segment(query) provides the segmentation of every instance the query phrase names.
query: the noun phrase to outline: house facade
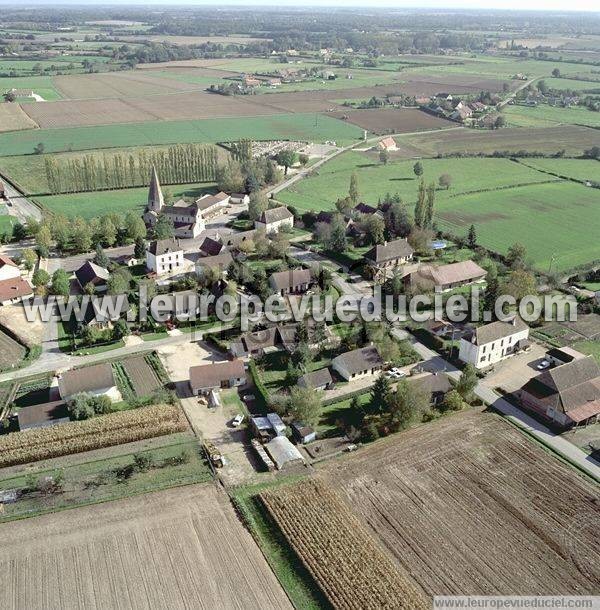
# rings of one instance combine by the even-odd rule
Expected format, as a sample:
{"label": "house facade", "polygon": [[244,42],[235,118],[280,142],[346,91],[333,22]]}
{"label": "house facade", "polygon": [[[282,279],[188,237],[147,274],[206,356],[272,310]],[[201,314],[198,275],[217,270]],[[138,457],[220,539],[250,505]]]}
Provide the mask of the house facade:
{"label": "house facade", "polygon": [[207,218],[216,214],[226,205],[230,202],[230,196],[222,191],[214,195],[207,194],[197,199],[195,203],[198,209],[204,218]]}
{"label": "house facade", "polygon": [[173,223],[175,237],[183,239],[190,239],[198,237],[205,229],[205,222],[202,214],[196,203],[179,200],[172,205],[163,206],[161,213],[170,218]]}
{"label": "house facade", "polygon": [[528,347],[529,327],[520,318],[516,317],[508,321],[499,321],[481,326],[466,334],[460,339],[459,358],[464,363],[471,364],[479,369],[486,368],[511,356]]}
{"label": "house facade", "polygon": [[183,251],[177,239],[167,239],[165,240],[156,240],[150,243],[146,253],[146,267],[151,271],[159,275],[177,272],[182,270],[184,266],[184,260]]}
{"label": "house facade", "polygon": [[282,296],[289,294],[300,294],[304,293],[309,289],[313,282],[311,271],[307,269],[298,269],[273,273],[269,278],[269,284],[272,290]]}
{"label": "house facade", "polygon": [[190,368],[190,379],[189,383],[192,394],[197,396],[215,390],[222,388],[229,388],[241,386],[246,382],[246,375],[243,360],[237,359],[231,361],[219,362],[205,365],[195,366]]}

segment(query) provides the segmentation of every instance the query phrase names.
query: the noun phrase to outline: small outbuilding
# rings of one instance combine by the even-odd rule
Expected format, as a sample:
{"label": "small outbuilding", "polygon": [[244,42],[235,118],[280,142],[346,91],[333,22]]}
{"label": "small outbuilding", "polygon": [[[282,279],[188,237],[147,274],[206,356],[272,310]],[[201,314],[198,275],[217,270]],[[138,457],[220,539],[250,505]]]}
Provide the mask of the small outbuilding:
{"label": "small outbuilding", "polygon": [[287,437],[283,436],[277,436],[264,446],[268,454],[271,458],[278,470],[281,470],[289,468],[295,465],[304,464],[304,459],[297,447],[293,445]]}
{"label": "small outbuilding", "polygon": [[293,439],[298,443],[305,444],[315,441],[317,437],[316,431],[311,427],[299,422],[293,422],[291,425]]}

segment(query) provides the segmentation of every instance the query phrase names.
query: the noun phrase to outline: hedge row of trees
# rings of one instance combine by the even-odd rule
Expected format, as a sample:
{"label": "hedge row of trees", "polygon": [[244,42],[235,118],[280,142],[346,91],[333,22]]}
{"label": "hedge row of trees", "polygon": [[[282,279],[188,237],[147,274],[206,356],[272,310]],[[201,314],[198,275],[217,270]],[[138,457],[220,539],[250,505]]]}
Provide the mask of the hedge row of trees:
{"label": "hedge row of trees", "polygon": [[91,154],[61,162],[50,156],[45,157],[45,169],[49,192],[53,194],[120,188],[147,186],[151,169],[154,165],[163,183],[168,184],[212,181],[216,179],[218,163],[217,149],[214,145],[178,144],[167,148],[150,152],[142,148],[137,153],[105,155],[99,157]]}

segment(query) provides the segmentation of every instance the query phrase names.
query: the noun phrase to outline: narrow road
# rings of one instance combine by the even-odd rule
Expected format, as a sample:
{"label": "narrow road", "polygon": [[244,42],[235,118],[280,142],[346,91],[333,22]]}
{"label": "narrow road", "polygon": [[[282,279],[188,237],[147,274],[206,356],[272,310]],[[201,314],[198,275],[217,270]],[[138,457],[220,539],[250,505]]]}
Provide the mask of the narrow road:
{"label": "narrow road", "polygon": [[4,182],[6,195],[8,200],[8,204],[9,214],[18,218],[21,223],[25,223],[29,218],[33,218],[38,221],[42,219],[42,213],[41,209],[29,200],[7,180],[4,176],[0,176],[0,179]]}
{"label": "narrow road", "polygon": [[[474,392],[482,400],[498,411],[510,421],[586,473],[596,481],[600,483],[600,462],[592,458],[580,449],[551,430],[479,382]],[[421,343],[413,339],[411,344],[427,364],[429,369],[446,372],[453,380],[458,380],[460,373],[458,369],[444,359],[438,354]],[[404,332],[399,329],[391,332],[396,336],[404,336]]]}

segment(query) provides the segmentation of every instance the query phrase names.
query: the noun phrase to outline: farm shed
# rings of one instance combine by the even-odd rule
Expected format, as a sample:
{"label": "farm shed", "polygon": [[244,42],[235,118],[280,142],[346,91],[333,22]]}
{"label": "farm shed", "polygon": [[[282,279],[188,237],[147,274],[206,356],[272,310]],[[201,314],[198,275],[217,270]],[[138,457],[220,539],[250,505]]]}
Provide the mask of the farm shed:
{"label": "farm shed", "polygon": [[237,204],[248,204],[249,202],[249,197],[247,194],[241,193],[232,193],[230,197],[230,203]]}
{"label": "farm shed", "polygon": [[206,365],[195,366],[190,368],[190,389],[194,395],[206,394],[212,390],[223,388],[229,388],[243,385],[246,381],[246,375],[243,360],[237,359],[232,361],[219,362]]}
{"label": "farm shed", "polygon": [[265,441],[277,436],[285,436],[286,427],[280,416],[275,413],[269,413],[265,416],[253,417],[250,420],[250,424],[253,431],[258,439]]}
{"label": "farm shed", "polygon": [[557,366],[571,362],[578,359],[585,358],[585,355],[569,347],[563,347],[559,348],[553,348],[546,352],[546,359],[550,361],[553,364]]}
{"label": "farm shed", "polygon": [[277,436],[264,446],[279,471],[297,464],[304,464],[304,458],[298,449],[290,441],[286,436]]}
{"label": "farm shed", "polygon": [[292,435],[295,441],[302,444],[306,444],[315,441],[317,437],[316,432],[313,428],[302,423],[298,422],[291,423]]}
{"label": "farm shed", "polygon": [[21,408],[17,413],[17,417],[20,431],[36,428],[52,426],[58,424],[69,422],[70,420],[64,401],[60,400]]}
{"label": "farm shed", "polygon": [[77,394],[86,393],[97,396],[104,395],[109,397],[112,402],[118,402],[123,399],[117,387],[112,367],[110,363],[104,363],[67,371],[58,377],[58,384],[60,396],[64,400],[68,400]]}

